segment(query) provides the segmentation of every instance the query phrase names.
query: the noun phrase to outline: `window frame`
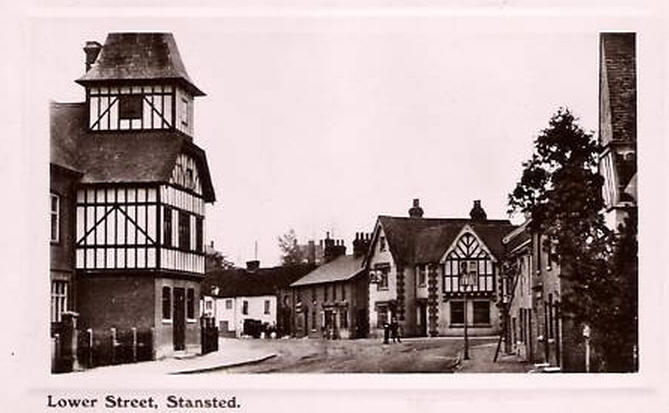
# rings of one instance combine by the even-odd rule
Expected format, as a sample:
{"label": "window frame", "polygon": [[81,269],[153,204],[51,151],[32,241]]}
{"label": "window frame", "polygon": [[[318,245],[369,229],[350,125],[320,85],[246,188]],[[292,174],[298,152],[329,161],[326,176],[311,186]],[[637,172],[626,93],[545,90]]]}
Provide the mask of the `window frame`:
{"label": "window frame", "polygon": [[191,239],[190,226],[190,214],[182,210],[178,210],[178,231],[179,235],[178,246],[179,249],[185,251],[190,251],[190,243]]}
{"label": "window frame", "polygon": [[[61,223],[60,210],[61,201],[60,203],[60,195],[52,192],[50,198],[50,215],[51,219],[50,224],[50,243],[59,243],[61,234],[60,227]],[[55,202],[55,209],[54,206],[54,200]]]}
{"label": "window frame", "polygon": [[68,311],[69,282],[62,280],[53,280],[51,283],[51,292],[50,296],[51,304],[51,311],[50,318],[52,323],[58,323],[62,322],[62,314]]}
{"label": "window frame", "polygon": [[249,315],[249,301],[247,300],[243,300],[242,303],[242,310],[241,308],[242,315]]}
{"label": "window frame", "polygon": [[233,300],[231,299],[226,299],[225,302],[225,309],[227,310],[231,310],[233,307]]}
{"label": "window frame", "polygon": [[161,309],[161,316],[163,323],[172,323],[172,288],[169,286],[162,286]]}
{"label": "window frame", "polygon": [[386,242],[386,237],[384,236],[380,236],[379,239],[379,251],[382,252],[386,251],[387,247]]}
{"label": "window frame", "polygon": [[[491,325],[491,320],[490,301],[486,300],[473,300],[472,303],[472,324],[475,326],[487,326]],[[481,307],[481,305],[485,305],[485,320],[483,321],[477,320],[477,314],[480,318],[481,313],[481,309],[479,308],[477,312],[477,306]]]}
{"label": "window frame", "polygon": [[144,95],[135,93],[136,94],[121,94],[117,95],[118,101],[118,117],[119,121],[124,120],[132,121],[135,120],[142,120],[143,118]]}
{"label": "window frame", "polygon": [[195,288],[186,288],[186,317],[187,321],[192,322],[196,322],[195,311]]}
{"label": "window frame", "polygon": [[264,300],[264,309],[263,314],[266,315],[270,315],[271,313],[271,306],[270,301],[271,300],[268,299]]}
{"label": "window frame", "polygon": [[389,305],[387,304],[377,304],[375,311],[376,311],[377,315],[377,328],[384,328],[384,324],[387,324],[389,319]]}
{"label": "window frame", "polygon": [[[451,300],[449,307],[449,324],[453,326],[464,326],[465,322],[465,314],[466,308],[464,300]],[[455,314],[459,312],[461,316],[461,320],[455,321],[454,313]],[[456,306],[460,308],[456,312]]]}

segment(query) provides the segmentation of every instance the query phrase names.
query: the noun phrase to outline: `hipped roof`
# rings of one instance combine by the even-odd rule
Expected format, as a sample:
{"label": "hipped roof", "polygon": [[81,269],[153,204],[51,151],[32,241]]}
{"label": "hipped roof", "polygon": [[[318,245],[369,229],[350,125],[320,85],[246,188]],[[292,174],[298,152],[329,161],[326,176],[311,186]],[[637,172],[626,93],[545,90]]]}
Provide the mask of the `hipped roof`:
{"label": "hipped roof", "polygon": [[195,96],[205,95],[193,82],[189,77],[179,53],[174,37],[171,33],[109,33],[99,55],[89,71],[76,82],[85,85],[89,85],[94,83],[114,81],[175,80],[183,83]]}
{"label": "hipped roof", "polygon": [[215,195],[204,151],[192,142],[190,137],[178,131],[123,131],[99,133],[87,131],[86,124],[87,120],[85,103],[65,104],[52,102],[50,106],[51,116],[51,163],[82,173],[81,183],[164,183],[169,181],[178,155],[183,152],[193,157],[197,163],[202,183],[204,200],[208,202],[215,201]]}
{"label": "hipped roof", "polygon": [[291,287],[343,281],[350,280],[363,271],[362,265],[363,257],[356,257],[352,255],[342,255],[333,260],[318,267],[305,276],[291,284]]}
{"label": "hipped roof", "polygon": [[[275,295],[279,289],[287,288],[295,281],[301,278],[311,271],[316,267],[312,264],[296,264],[298,265],[283,266],[267,268],[260,268],[254,271],[250,271],[243,269],[218,270],[210,273],[206,276],[202,283],[202,292],[206,295],[224,298],[230,297],[249,296]],[[218,293],[214,293],[216,288],[218,288]]]}

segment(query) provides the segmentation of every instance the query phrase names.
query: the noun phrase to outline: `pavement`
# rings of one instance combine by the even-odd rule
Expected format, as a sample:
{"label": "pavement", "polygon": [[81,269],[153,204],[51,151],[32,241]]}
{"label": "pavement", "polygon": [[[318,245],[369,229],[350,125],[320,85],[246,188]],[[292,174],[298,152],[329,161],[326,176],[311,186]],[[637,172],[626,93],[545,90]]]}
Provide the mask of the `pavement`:
{"label": "pavement", "polygon": [[73,373],[87,376],[161,375],[212,373],[267,373],[278,372],[305,373],[312,372],[319,373],[348,372],[393,373],[429,372],[440,373],[526,373],[535,366],[523,362],[513,355],[501,355],[497,362],[492,362],[496,348],[496,339],[492,337],[472,338],[469,360],[463,360],[462,338],[454,337],[408,338],[397,344],[383,345],[376,339],[345,340],[293,339],[265,340],[220,338],[218,351],[204,355],[194,354],[183,354],[154,361],[99,367]]}
{"label": "pavement", "polygon": [[533,364],[525,362],[515,355],[508,355],[500,352],[497,362],[493,361],[497,345],[496,341],[495,343],[488,343],[471,346],[469,350],[469,360],[464,360],[462,351],[458,353],[459,363],[454,372],[457,373],[526,373],[535,368]]}
{"label": "pavement", "polygon": [[207,372],[259,363],[276,357],[276,353],[262,348],[255,348],[242,344],[247,340],[225,339],[219,339],[219,351],[204,355],[196,354],[180,354],[174,357],[169,357],[152,361],[98,367],[72,373],[73,374],[94,375],[102,375],[106,376],[114,375],[146,374],[153,375],[176,374],[191,374]]}

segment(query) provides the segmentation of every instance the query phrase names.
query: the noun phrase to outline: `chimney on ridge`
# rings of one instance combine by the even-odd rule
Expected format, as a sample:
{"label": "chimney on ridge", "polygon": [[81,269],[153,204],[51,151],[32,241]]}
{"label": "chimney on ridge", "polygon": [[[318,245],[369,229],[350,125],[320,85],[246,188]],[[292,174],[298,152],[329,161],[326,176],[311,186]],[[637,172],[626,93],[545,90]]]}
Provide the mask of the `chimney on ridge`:
{"label": "chimney on ridge", "polygon": [[415,198],[417,199],[413,199],[413,204],[412,208],[409,209],[409,216],[413,218],[421,218],[423,215],[423,210],[420,206],[419,203],[419,199]]}
{"label": "chimney on ridge", "polygon": [[93,64],[94,64],[102,48],[102,45],[96,41],[87,41],[83,49],[85,53],[85,62],[86,72],[88,72]]}

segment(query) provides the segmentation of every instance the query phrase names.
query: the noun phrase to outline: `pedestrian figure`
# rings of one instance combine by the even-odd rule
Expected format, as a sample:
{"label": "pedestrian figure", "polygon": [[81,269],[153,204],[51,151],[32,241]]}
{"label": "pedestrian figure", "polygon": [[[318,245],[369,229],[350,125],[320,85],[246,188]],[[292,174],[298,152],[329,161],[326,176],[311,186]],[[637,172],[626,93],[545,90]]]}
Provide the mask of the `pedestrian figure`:
{"label": "pedestrian figure", "polygon": [[401,341],[399,331],[399,325],[396,318],[394,317],[393,317],[391,322],[390,329],[392,334],[392,338],[393,342],[397,342],[401,343]]}
{"label": "pedestrian figure", "polygon": [[386,321],[383,326],[384,330],[384,339],[383,344],[389,344],[390,328],[390,326]]}

